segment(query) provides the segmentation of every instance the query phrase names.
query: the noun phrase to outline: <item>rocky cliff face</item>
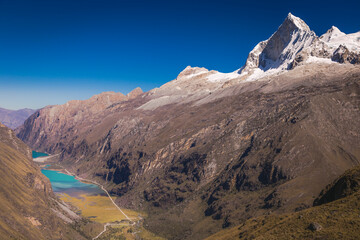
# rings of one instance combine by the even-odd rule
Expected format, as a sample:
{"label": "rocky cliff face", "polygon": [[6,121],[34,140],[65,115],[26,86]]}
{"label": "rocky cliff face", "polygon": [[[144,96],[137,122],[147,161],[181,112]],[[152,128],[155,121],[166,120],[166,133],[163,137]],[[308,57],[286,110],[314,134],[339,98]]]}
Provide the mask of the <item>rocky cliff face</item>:
{"label": "rocky cliff face", "polygon": [[[246,67],[232,73],[221,73],[201,68],[188,67],[174,80],[137,97],[103,103],[105,100],[91,102],[91,106],[83,102],[71,102],[65,105],[48,107],[32,115],[18,131],[18,136],[36,149],[52,153],[60,153],[61,163],[80,175],[100,181],[113,193],[119,195],[119,204],[144,210],[150,213],[146,223],[151,230],[173,239],[200,239],[223,228],[233,226],[255,216],[299,210],[310,206],[323,187],[347,169],[359,164],[360,157],[357,145],[360,134],[359,118],[360,70],[358,66],[345,61],[341,64],[331,60],[333,52],[323,57],[311,55],[311,47],[333,38],[327,37],[320,41],[303,21],[290,14],[277,32],[268,40],[259,44],[250,55]],[[276,73],[266,74],[274,70],[266,66],[275,66]]]}

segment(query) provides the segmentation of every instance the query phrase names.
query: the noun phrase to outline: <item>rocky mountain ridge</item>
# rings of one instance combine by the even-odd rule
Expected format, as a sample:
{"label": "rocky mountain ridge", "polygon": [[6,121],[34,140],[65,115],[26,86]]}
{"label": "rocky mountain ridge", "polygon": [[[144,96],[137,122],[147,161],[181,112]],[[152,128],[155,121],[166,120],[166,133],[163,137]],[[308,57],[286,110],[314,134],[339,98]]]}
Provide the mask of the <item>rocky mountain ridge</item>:
{"label": "rocky mountain ridge", "polygon": [[[39,110],[26,121],[35,124],[37,132],[33,132],[35,141],[36,138],[36,144],[33,143],[33,147],[38,149],[42,142],[46,139],[48,140],[52,138],[56,141],[59,137],[63,139],[67,138],[67,134],[74,136],[79,135],[78,130],[91,130],[91,126],[85,126],[84,122],[89,121],[87,120],[94,121],[89,119],[98,119],[100,122],[103,118],[99,116],[102,112],[106,112],[108,108],[114,104],[118,104],[130,100],[143,93],[140,88],[136,88],[126,96],[122,93],[106,92],[93,96],[86,100],[72,100],[62,105],[48,106]],[[23,129],[29,126],[28,123],[18,129],[17,130],[19,138],[25,139],[24,133],[28,132],[28,129]],[[74,125],[81,127],[75,131]],[[46,152],[53,152],[49,148]],[[39,121],[41,117],[42,121]],[[32,122],[36,120],[36,123]]]}

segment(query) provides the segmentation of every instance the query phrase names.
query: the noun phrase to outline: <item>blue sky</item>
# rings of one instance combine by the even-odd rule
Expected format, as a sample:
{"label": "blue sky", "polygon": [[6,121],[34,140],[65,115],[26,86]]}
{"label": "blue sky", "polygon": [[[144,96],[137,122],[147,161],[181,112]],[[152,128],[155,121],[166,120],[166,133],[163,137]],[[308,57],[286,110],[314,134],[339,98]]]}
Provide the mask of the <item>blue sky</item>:
{"label": "blue sky", "polygon": [[303,19],[319,36],[333,25],[346,33],[356,32],[360,30],[360,23],[358,17],[359,1],[325,1],[321,3],[314,1],[242,1],[226,0],[216,1],[208,0],[195,1],[181,0],[164,1],[116,0],[0,0],[0,107],[13,109],[26,108],[38,108],[51,104],[62,104],[71,99],[85,99],[104,91],[113,91],[127,93],[138,86],[146,91],[159,86],[175,78],[187,65],[203,67],[224,72],[231,72],[241,67],[245,62],[248,53],[259,41],[267,39],[283,21],[289,12]]}

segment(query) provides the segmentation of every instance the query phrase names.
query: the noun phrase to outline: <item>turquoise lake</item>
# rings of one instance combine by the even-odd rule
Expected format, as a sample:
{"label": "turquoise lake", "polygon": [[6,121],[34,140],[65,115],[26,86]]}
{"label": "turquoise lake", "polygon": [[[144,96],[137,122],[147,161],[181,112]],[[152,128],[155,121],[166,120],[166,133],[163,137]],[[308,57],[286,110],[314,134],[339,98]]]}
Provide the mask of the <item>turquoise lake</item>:
{"label": "turquoise lake", "polygon": [[[78,180],[73,176],[66,174],[56,170],[52,170],[48,169],[51,165],[48,164],[40,170],[43,174],[49,179],[53,189],[54,193],[60,194],[63,193],[69,194],[70,196],[77,197],[82,194],[91,195],[105,195],[104,191],[96,185],[92,184],[84,183]],[[48,154],[40,152],[32,151],[33,158],[41,157],[45,156],[49,156]]]}
{"label": "turquoise lake", "polygon": [[32,158],[34,158],[48,156],[48,154],[40,152],[32,151]]}
{"label": "turquoise lake", "polygon": [[[41,172],[50,180],[54,193],[60,194],[63,193],[69,194],[70,196],[77,197],[82,194],[91,195],[104,195],[104,191],[97,186],[98,185],[84,183],[78,180],[73,176],[65,174],[59,171],[46,169],[52,165],[47,165],[41,169]],[[33,151],[33,158],[44,156],[48,156],[47,154]]]}
{"label": "turquoise lake", "polygon": [[71,196],[76,197],[82,194],[91,195],[103,195],[104,193],[97,185],[84,183],[78,180],[73,176],[68,175],[63,173],[59,171],[54,170],[42,169],[41,171],[50,181],[54,192],[57,193],[65,193],[70,195]]}

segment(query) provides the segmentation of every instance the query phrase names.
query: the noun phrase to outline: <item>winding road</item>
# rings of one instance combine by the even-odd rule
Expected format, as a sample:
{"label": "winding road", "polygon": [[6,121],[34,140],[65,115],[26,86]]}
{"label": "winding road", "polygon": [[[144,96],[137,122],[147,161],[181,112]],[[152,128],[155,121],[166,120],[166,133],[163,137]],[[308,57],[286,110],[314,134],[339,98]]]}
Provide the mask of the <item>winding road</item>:
{"label": "winding road", "polygon": [[110,226],[127,226],[127,224],[120,224],[106,223],[104,226],[104,230],[101,232],[95,237],[92,239],[94,240],[100,237],[103,233],[107,231],[107,227]]}
{"label": "winding road", "polygon": [[[132,222],[131,218],[128,217],[114,201],[111,197],[107,190],[100,184],[95,181],[90,180],[79,177],[69,171],[65,168],[63,168],[64,170],[67,174],[75,177],[75,179],[82,181],[89,182],[98,186],[105,192],[113,204],[126,218],[128,220],[131,222]],[[120,226],[124,225],[128,226],[128,224],[107,223],[106,223],[104,226],[104,230],[101,232],[94,238],[92,239],[94,240],[100,237],[103,233],[107,231],[107,227],[110,226]],[[134,222],[129,225],[133,225],[136,223]]]}

